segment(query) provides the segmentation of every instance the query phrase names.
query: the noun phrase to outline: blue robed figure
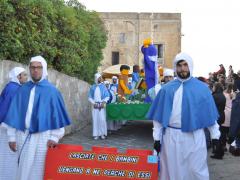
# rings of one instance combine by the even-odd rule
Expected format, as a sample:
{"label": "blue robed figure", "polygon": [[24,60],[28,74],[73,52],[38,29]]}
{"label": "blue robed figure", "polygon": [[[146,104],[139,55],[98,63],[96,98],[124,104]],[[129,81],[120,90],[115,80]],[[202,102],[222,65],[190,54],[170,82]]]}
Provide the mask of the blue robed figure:
{"label": "blue robed figure", "polygon": [[21,85],[27,81],[27,75],[25,69],[21,67],[14,67],[9,73],[9,78],[10,80],[4,88],[0,96],[0,179],[5,179],[12,180],[16,179],[16,174],[18,165],[17,164],[17,154],[11,151],[8,144],[8,139],[7,130],[3,125],[2,121],[3,122],[5,118],[11,102],[14,96],[21,86]]}
{"label": "blue robed figure", "polygon": [[[157,51],[156,47],[155,46],[151,41],[153,40],[149,39],[146,39],[145,41],[144,39],[144,44],[141,48],[142,54],[143,52],[144,60],[144,66],[145,78],[147,86],[147,91],[153,87],[158,83],[159,75],[158,68]],[[147,95],[145,102],[152,102],[151,98]]]}
{"label": "blue robed figure", "polygon": [[25,121],[30,95],[31,90],[35,87],[35,93],[32,114],[30,122],[29,133],[43,132],[44,131],[57,129],[61,128],[70,124],[70,119],[68,116],[61,93],[51,84],[45,79],[37,83],[30,81],[24,84],[19,90],[14,97],[10,106],[4,122],[10,126],[18,130],[24,131],[27,129],[25,125]]}
{"label": "blue robed figure", "polygon": [[214,125],[219,115],[218,114],[215,103],[214,104],[213,98],[209,89],[205,84],[197,79],[192,77],[187,82],[182,82],[176,79],[162,86],[161,90],[160,90],[151,106],[149,111],[147,115],[148,118],[155,120],[162,124],[163,127],[166,128],[168,127],[170,118],[172,112],[174,95],[178,88],[183,85],[182,109],[181,112],[181,130],[185,132],[191,132],[195,130],[207,127]]}
{"label": "blue robed figure", "polygon": [[147,115],[147,118],[153,120],[153,127],[154,149],[160,157],[160,179],[209,180],[209,175],[207,163],[207,155],[206,140],[204,132],[204,128],[208,128],[212,139],[215,145],[218,146],[217,151],[222,153],[222,152],[219,142],[220,135],[219,126],[217,122],[219,115],[210,90],[207,85],[192,76],[193,70],[193,62],[191,57],[185,53],[179,53],[175,58],[173,65],[174,65],[174,70],[177,76],[175,80],[169,82],[163,85],[152,104]]}
{"label": "blue robed figure", "polygon": [[102,82],[102,78],[101,74],[97,73],[95,75],[95,84],[93,84],[90,88],[89,92],[88,97],[89,102],[92,104],[92,123],[93,131],[92,133],[95,140],[99,139],[100,138],[105,139],[107,135],[107,128],[106,115],[106,111],[105,107],[110,98],[110,94],[107,89],[107,88]]}
{"label": "blue robed figure", "polygon": [[58,89],[47,80],[47,64],[44,58],[40,56],[36,56],[31,59],[29,66],[31,80],[23,85],[17,92],[15,96],[14,96],[10,105],[4,121],[4,126],[6,126],[8,132],[9,146],[12,151],[17,151],[18,155],[18,171],[15,179],[28,179],[43,180],[45,162],[47,150],[49,148],[55,148],[60,139],[64,136],[65,126],[70,125],[70,119],[66,110],[62,96]]}
{"label": "blue robed figure", "polygon": [[21,83],[22,84],[27,80],[27,76],[25,72],[25,69],[21,67],[14,67],[9,73],[10,82],[5,86],[0,96],[0,125],[4,120],[6,115],[11,101],[13,97],[16,93],[19,87],[21,87]]}
{"label": "blue robed figure", "polygon": [[16,92],[21,85],[15,82],[9,82],[5,87],[2,92],[0,98],[0,110],[1,108],[0,117],[0,123],[2,123],[5,118],[6,115],[11,101]]}

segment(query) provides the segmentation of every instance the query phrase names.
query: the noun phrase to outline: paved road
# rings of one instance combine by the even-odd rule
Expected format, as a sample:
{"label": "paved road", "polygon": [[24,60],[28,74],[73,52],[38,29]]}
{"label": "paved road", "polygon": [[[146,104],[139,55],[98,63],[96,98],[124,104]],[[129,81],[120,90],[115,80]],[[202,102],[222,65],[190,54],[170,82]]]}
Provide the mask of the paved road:
{"label": "paved road", "polygon": [[[124,152],[127,148],[146,149],[152,149],[153,144],[152,133],[152,123],[148,121],[128,121],[127,125],[122,127],[121,129],[109,135],[108,135],[107,139],[103,140],[93,140],[92,135],[91,137],[92,132],[91,125],[87,126],[83,128],[79,131],[73,134],[65,136],[61,142],[61,143],[72,144],[78,144],[84,146],[85,150],[90,150],[92,146],[100,146],[117,147],[119,150],[119,152]],[[210,180],[240,180],[240,157],[235,157],[227,152],[225,155],[223,160],[216,160],[208,158],[209,169],[210,173]],[[209,155],[211,154],[209,150]]]}

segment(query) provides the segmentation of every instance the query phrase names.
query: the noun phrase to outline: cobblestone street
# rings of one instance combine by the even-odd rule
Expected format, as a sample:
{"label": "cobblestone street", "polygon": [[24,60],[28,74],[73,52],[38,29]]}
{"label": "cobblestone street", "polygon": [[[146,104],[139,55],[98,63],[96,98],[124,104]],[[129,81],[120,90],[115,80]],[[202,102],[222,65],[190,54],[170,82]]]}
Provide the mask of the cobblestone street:
{"label": "cobblestone street", "polygon": [[[83,146],[86,150],[90,150],[92,146],[100,146],[117,147],[119,150],[119,152],[124,152],[127,148],[144,149],[152,149],[153,144],[152,133],[152,123],[149,121],[128,121],[126,125],[119,130],[113,133],[108,135],[107,139],[103,140],[93,140],[92,135],[91,137],[92,132],[91,125],[86,126],[79,131],[73,134],[65,136],[60,143],[73,144],[78,144]],[[216,160],[208,158],[209,169],[210,173],[210,180],[240,180],[240,157],[236,157],[232,156],[228,151],[222,160]],[[209,149],[209,156],[211,152]]]}

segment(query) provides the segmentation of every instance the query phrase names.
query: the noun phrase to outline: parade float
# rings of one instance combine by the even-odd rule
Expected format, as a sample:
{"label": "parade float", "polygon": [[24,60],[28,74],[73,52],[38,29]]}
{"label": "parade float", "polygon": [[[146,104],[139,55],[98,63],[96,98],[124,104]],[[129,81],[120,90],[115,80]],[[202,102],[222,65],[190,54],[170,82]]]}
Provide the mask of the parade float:
{"label": "parade float", "polygon": [[135,89],[136,94],[122,96],[118,94],[116,94],[117,98],[117,102],[108,104],[106,108],[107,120],[144,120],[146,119],[145,116],[148,111],[149,107],[150,107],[151,103],[146,103],[144,102],[145,94],[145,90],[143,89]]}
{"label": "parade float", "polygon": [[149,89],[153,88],[159,83],[159,79],[163,74],[163,67],[158,65],[158,59],[157,50],[151,38],[149,38],[144,40],[141,49],[143,56],[143,67],[140,71],[140,67],[137,65],[134,66],[138,66],[138,79],[132,88],[128,88],[128,81],[127,79],[133,75],[134,77],[135,70],[132,66],[124,65],[117,65],[110,67],[103,71],[103,78],[109,78],[114,75],[118,77],[119,80],[118,85],[118,91],[114,94],[117,98],[116,97],[116,102],[108,104],[106,108],[107,120],[117,120],[115,121],[122,120],[146,120],[145,116],[149,109],[152,101],[148,93]]}
{"label": "parade float", "polygon": [[[138,82],[132,89],[132,93],[130,94],[124,94],[124,95],[116,93],[116,102],[108,104],[107,103],[106,110],[107,120],[109,121],[134,120],[146,120],[145,116],[149,109],[151,105],[151,102],[145,102],[146,94],[147,93],[146,86],[145,77],[144,73],[140,73],[140,77]],[[117,76],[118,78],[121,74],[120,69],[121,64],[117,65],[115,65],[110,67],[103,71],[103,78],[108,79],[109,79],[113,76]],[[160,65],[158,68],[160,77],[161,78],[163,73],[163,69]],[[130,66],[128,77],[132,77],[132,66]]]}

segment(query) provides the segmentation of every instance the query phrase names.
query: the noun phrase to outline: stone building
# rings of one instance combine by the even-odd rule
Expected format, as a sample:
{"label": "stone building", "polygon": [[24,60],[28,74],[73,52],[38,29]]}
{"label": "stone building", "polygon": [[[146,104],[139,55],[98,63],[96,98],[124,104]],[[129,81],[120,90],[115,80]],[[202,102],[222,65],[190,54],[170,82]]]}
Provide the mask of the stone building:
{"label": "stone building", "polygon": [[152,38],[153,42],[156,46],[158,50],[158,55],[159,63],[164,67],[171,68],[173,59],[176,54],[181,51],[181,13],[127,13],[105,12],[101,12],[100,16],[104,23],[108,34],[108,39],[106,48],[103,51],[104,57],[100,71],[110,66],[117,64],[127,64],[132,65],[137,64],[142,66],[143,56],[141,52],[141,48],[144,39],[148,38]]}

